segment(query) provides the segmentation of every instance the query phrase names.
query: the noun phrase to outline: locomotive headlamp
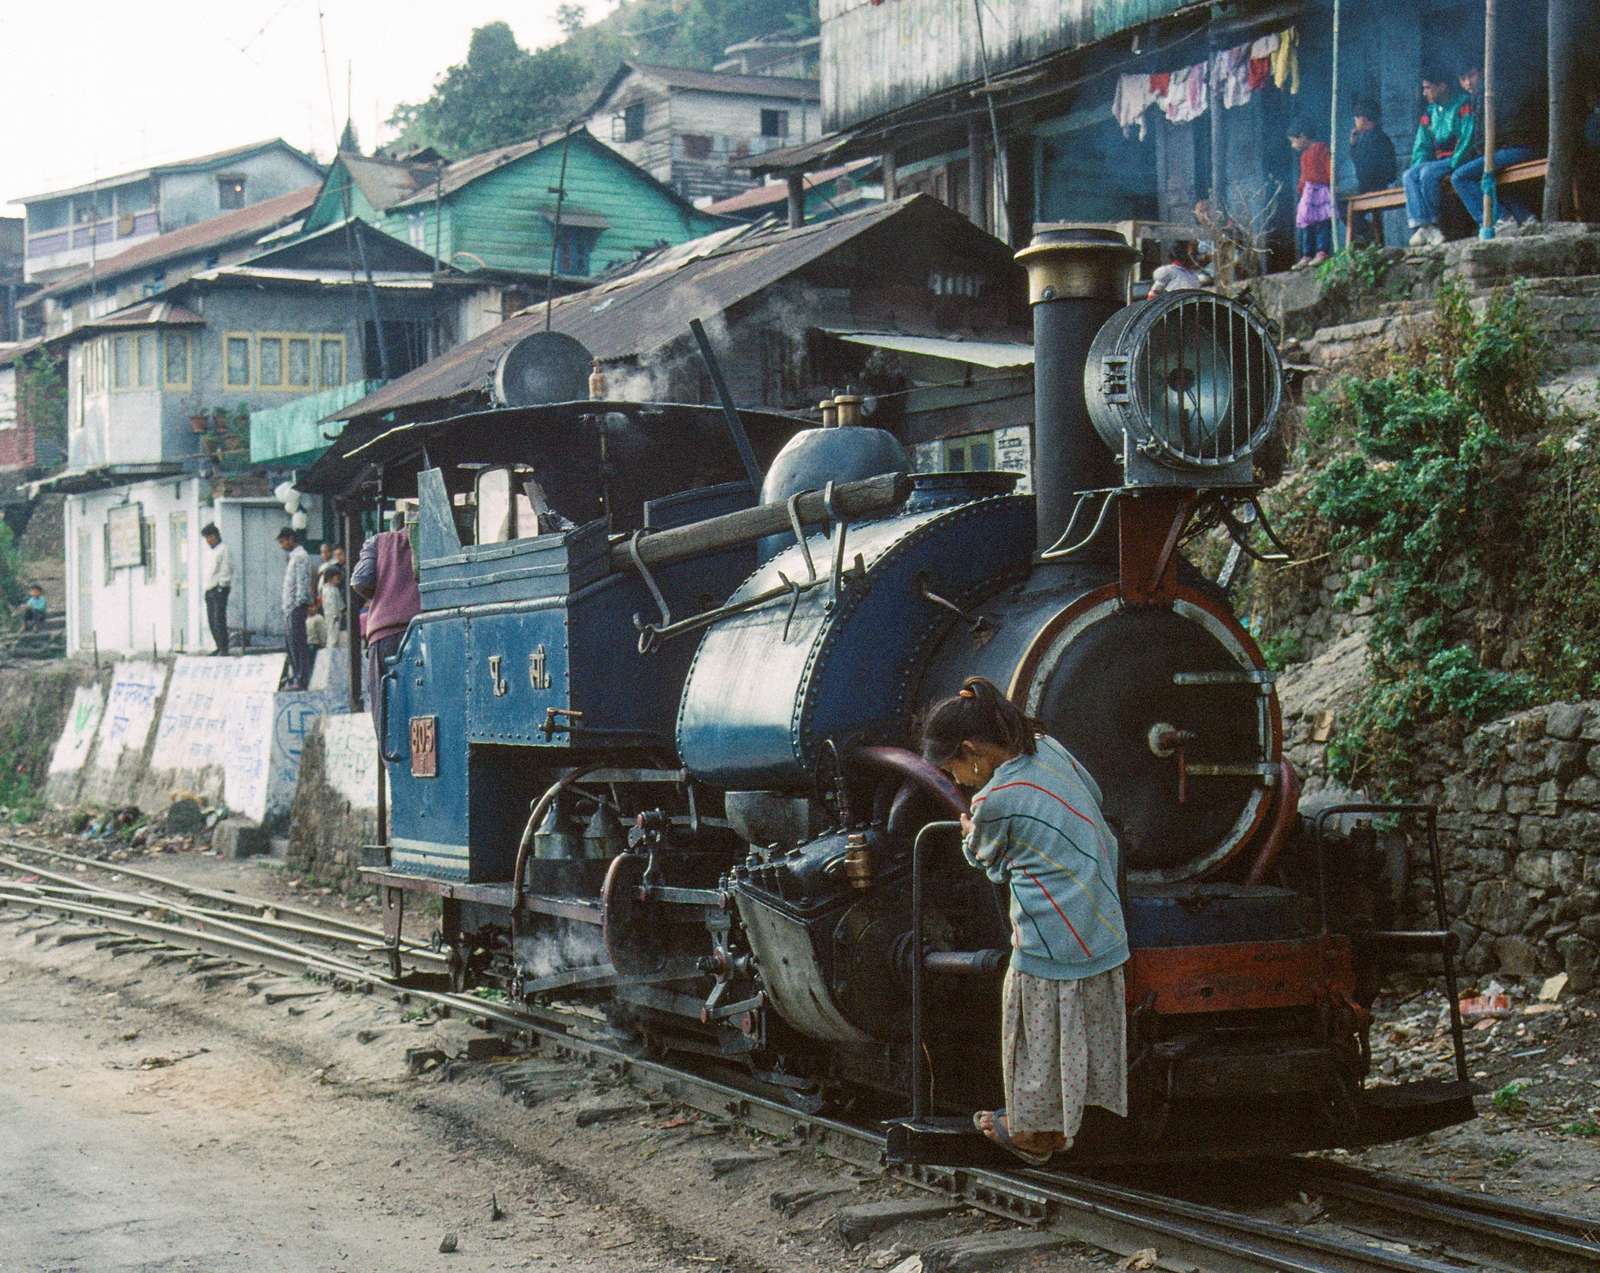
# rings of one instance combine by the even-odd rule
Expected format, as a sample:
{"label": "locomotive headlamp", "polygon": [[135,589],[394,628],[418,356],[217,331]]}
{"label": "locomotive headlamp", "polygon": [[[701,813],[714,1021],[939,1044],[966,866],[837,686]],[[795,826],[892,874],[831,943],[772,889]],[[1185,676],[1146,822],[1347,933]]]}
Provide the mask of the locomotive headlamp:
{"label": "locomotive headlamp", "polygon": [[1280,359],[1264,323],[1246,307],[1222,295],[1193,290],[1168,293],[1118,311],[1100,330],[1091,345],[1084,374],[1087,409],[1102,439],[1121,457],[1127,485],[1246,486],[1253,484],[1253,455],[1269,436],[1279,413],[1282,378]]}

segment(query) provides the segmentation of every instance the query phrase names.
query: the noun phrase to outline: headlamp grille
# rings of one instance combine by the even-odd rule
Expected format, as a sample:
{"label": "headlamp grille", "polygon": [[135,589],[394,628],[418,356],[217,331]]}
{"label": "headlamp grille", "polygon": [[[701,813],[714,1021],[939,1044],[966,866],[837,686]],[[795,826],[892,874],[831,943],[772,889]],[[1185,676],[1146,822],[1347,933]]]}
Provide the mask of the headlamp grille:
{"label": "headlamp grille", "polygon": [[1142,456],[1168,467],[1190,470],[1222,469],[1251,459],[1275,424],[1281,397],[1281,363],[1263,322],[1239,303],[1211,292],[1181,291],[1156,297],[1123,311],[1103,328],[1090,353],[1090,376],[1101,392],[1089,394],[1090,412],[1107,443],[1121,452],[1124,437]]}

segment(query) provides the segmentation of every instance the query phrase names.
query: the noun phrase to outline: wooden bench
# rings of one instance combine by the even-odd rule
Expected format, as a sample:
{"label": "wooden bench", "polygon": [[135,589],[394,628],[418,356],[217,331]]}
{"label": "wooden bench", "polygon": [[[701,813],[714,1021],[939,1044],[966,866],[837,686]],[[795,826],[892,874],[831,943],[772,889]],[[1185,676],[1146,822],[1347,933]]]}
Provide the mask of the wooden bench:
{"label": "wooden bench", "polygon": [[[1344,198],[1347,220],[1357,213],[1405,206],[1405,193],[1403,188],[1397,188],[1367,192]],[[1537,159],[1507,166],[1497,172],[1497,184],[1503,187],[1546,178],[1548,166],[1548,159]]]}

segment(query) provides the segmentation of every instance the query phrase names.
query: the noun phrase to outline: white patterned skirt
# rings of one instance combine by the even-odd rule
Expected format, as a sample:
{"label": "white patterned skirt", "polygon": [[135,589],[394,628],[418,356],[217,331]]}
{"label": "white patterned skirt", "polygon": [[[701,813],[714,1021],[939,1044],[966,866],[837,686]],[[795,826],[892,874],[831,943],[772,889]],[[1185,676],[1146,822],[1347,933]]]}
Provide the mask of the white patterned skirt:
{"label": "white patterned skirt", "polygon": [[1010,968],[1005,977],[1003,999],[1002,1054],[1008,1130],[1011,1134],[1062,1131],[1070,1148],[1079,1129],[1085,1105],[1098,1105],[1124,1117],[1127,1113],[1126,1021],[1123,966],[1079,980],[1049,980]]}

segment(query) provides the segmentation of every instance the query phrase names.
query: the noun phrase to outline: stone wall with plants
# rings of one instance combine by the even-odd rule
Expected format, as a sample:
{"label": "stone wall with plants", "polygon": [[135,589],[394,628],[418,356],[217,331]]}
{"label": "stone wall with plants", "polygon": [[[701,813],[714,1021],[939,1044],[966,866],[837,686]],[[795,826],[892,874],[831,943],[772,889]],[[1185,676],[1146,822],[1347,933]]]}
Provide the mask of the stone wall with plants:
{"label": "stone wall with plants", "polygon": [[[1600,959],[1600,438],[1594,402],[1551,393],[1556,378],[1594,360],[1600,315],[1600,235],[1566,235],[1460,248],[1431,279],[1418,261],[1391,253],[1345,264],[1331,300],[1316,310],[1351,325],[1302,337],[1310,390],[1287,421],[1285,476],[1262,499],[1267,513],[1294,550],[1292,563],[1256,564],[1234,597],[1281,677],[1287,747],[1313,801],[1351,795],[1428,801],[1440,807],[1449,904],[1470,972],[1542,975],[1565,970],[1579,989],[1596,984]],[[1413,905],[1432,898],[1420,852],[1414,852]]]}

